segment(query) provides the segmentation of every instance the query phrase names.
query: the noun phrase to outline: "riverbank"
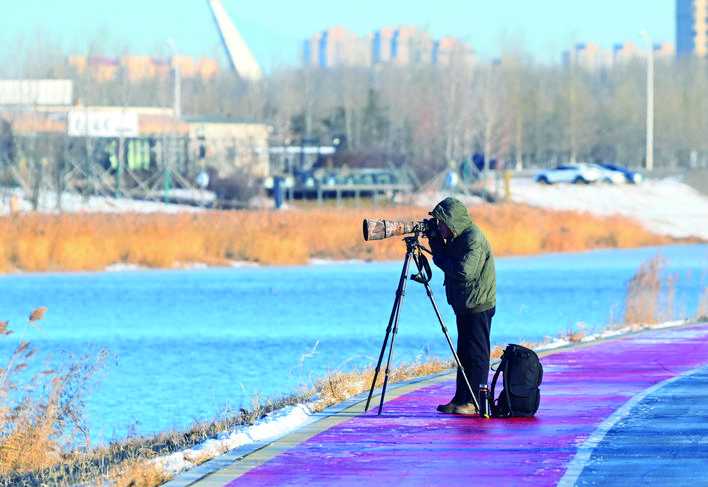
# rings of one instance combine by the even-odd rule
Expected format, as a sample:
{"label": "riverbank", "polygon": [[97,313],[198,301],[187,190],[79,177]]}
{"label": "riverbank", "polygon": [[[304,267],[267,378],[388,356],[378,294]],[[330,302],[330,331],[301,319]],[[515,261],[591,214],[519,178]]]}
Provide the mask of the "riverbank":
{"label": "riverbank", "polygon": [[[364,243],[361,226],[364,218],[419,221],[445,194],[418,194],[410,206],[378,206],[362,201],[359,208],[328,206],[320,207],[310,202],[282,210],[218,211],[153,202],[93,197],[88,200],[67,197],[61,214],[49,206],[32,213],[22,204],[18,213],[10,214],[8,201],[0,200],[0,230],[5,238],[0,243],[0,273],[99,270],[124,267],[181,268],[198,265],[223,266],[246,263],[266,265],[301,265],[323,260],[387,261],[399,259],[402,252],[400,237]],[[631,248],[687,242],[708,241],[708,197],[676,178],[651,179],[640,185],[537,185],[528,178],[512,178],[508,203],[488,204],[477,198],[458,195],[467,205],[476,223],[486,232],[496,256],[527,255],[609,248]],[[273,202],[263,200],[260,207]]]}
{"label": "riverbank", "polygon": [[[362,233],[362,219],[373,217],[390,220],[419,221],[426,217],[428,208],[414,207],[390,207],[386,208],[351,209],[341,208],[292,209],[287,211],[209,211],[171,214],[161,213],[72,213],[53,214],[33,213],[0,217],[0,272],[39,272],[94,271],[125,265],[152,268],[182,268],[196,265],[229,266],[235,262],[268,265],[302,265],[321,259],[340,261],[387,261],[399,259],[404,251],[400,237],[365,242]],[[627,216],[599,216],[573,211],[543,209],[517,203],[501,203],[469,207],[474,219],[487,235],[496,256],[536,255],[546,253],[665,245],[697,240],[679,239],[651,232]]]}
{"label": "riverbank", "polygon": [[[166,476],[173,477],[185,471],[190,470],[205,462],[237,448],[242,452],[249,450],[254,451],[260,446],[274,442],[314,421],[315,415],[325,408],[338,404],[335,409],[339,411],[352,404],[363,400],[372,380],[356,381],[356,386],[348,390],[349,395],[336,402],[328,401],[315,394],[312,401],[291,405],[268,414],[253,426],[239,426],[223,432],[216,437],[192,447],[167,455],[153,459],[151,465]],[[599,333],[561,336],[542,344],[528,344],[539,353],[561,349],[583,343],[588,344],[603,340],[620,337],[641,331],[667,329],[685,326],[689,322],[682,320],[641,326],[609,327]],[[492,364],[499,358],[502,350],[498,349],[493,352]],[[430,378],[450,372],[439,372],[426,377]],[[196,478],[205,475],[205,469],[201,468]],[[392,383],[405,382],[395,377]],[[220,466],[215,464],[212,469]],[[418,377],[416,381],[422,380]]]}
{"label": "riverbank", "polygon": [[456,383],[453,373],[420,379],[388,391],[381,419],[374,410],[365,411],[363,396],[355,397],[345,406],[318,415],[318,421],[302,426],[298,431],[279,440],[241,447],[166,484],[170,487],[227,485],[281,485],[346,486],[365,481],[377,483],[395,482],[399,485],[458,485],[467,478],[490,479],[505,485],[531,482],[535,485],[601,485],[617,483],[632,485],[687,481],[690,485],[701,483],[706,474],[706,430],[700,426],[706,419],[704,387],[708,384],[707,361],[700,344],[708,344],[708,325],[704,323],[656,330],[540,353],[544,369],[540,406],[535,418],[513,420],[476,418],[432,413],[442,397],[452,396]]}

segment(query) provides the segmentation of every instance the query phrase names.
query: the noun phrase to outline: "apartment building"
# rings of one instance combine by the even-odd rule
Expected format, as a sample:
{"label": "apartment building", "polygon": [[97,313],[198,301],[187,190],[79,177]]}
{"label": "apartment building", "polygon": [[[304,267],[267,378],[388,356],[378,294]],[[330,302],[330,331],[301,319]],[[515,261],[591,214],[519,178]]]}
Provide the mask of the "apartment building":
{"label": "apartment building", "polygon": [[693,54],[705,57],[708,53],[708,0],[676,0],[676,50],[678,55],[688,55]]}
{"label": "apartment building", "polygon": [[[572,66],[582,67],[591,71],[606,68],[610,68],[618,64],[629,62],[635,59],[646,59],[648,53],[647,52],[646,46],[639,46],[633,42],[619,43],[608,49],[600,47],[598,43],[592,42],[578,43],[572,50],[563,52],[563,65],[567,67]],[[656,43],[652,45],[655,60],[656,59],[668,59],[673,57],[676,51],[673,43]]]}
{"label": "apartment building", "polygon": [[370,67],[383,65],[406,66],[421,64],[448,64],[454,61],[474,62],[475,56],[469,45],[457,38],[448,36],[435,41],[427,32],[416,26],[387,26],[370,33],[362,38],[355,35],[343,27],[332,27],[317,33],[303,43],[302,58],[303,65],[323,67],[352,66]]}
{"label": "apartment building", "polygon": [[320,66],[356,66],[367,65],[371,63],[371,44],[365,39],[361,39],[343,27],[334,26],[317,33],[303,43],[303,65]]}
{"label": "apartment building", "polygon": [[206,79],[214,78],[220,71],[218,60],[200,57],[195,60],[189,56],[175,56],[169,59],[159,59],[148,56],[132,55],[118,58],[94,57],[75,55],[68,58],[68,65],[79,74],[88,74],[98,81],[108,81],[116,79],[120,73],[124,73],[130,81],[159,77],[167,77],[175,67],[179,65],[181,76],[188,78],[192,77]]}

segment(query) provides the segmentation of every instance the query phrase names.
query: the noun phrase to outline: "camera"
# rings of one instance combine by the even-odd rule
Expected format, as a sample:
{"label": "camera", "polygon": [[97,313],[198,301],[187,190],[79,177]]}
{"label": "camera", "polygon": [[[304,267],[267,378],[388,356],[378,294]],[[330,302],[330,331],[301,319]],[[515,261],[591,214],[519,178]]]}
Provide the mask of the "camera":
{"label": "camera", "polygon": [[437,232],[437,227],[434,219],[426,219],[419,222],[409,221],[393,221],[378,219],[363,219],[363,235],[365,241],[374,240],[379,240],[395,236],[414,233],[421,234],[425,237],[429,237]]}

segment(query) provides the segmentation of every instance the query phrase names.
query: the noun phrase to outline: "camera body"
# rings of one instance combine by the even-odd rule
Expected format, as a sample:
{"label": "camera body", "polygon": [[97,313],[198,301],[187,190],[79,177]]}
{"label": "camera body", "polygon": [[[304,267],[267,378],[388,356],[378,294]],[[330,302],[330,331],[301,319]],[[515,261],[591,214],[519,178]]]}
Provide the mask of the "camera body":
{"label": "camera body", "polygon": [[365,241],[374,240],[379,240],[395,236],[407,234],[414,234],[429,237],[437,233],[437,225],[433,219],[425,219],[419,222],[409,221],[394,221],[378,219],[363,219],[363,235]]}

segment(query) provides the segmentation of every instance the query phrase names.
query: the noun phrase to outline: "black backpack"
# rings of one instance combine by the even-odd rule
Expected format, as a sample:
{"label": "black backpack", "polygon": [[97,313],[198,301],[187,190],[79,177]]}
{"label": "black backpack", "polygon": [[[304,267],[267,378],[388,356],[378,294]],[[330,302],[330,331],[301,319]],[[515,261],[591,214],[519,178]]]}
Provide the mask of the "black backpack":
{"label": "black backpack", "polygon": [[[516,344],[510,344],[506,347],[493,379],[490,394],[492,400],[491,411],[493,417],[532,417],[538,409],[540,401],[540,392],[539,387],[543,377],[543,368],[537,354],[532,350]],[[503,378],[503,388],[498,398],[494,400],[495,388],[500,372]]]}

